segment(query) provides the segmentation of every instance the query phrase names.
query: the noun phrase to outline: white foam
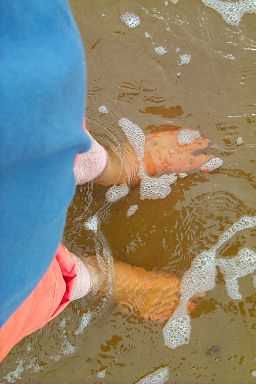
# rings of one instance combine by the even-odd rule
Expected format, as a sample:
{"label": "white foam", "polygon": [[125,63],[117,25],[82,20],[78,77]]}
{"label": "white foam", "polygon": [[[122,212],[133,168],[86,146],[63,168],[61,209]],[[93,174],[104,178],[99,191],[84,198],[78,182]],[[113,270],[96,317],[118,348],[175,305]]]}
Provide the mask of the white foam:
{"label": "white foam", "polygon": [[71,344],[67,338],[63,343],[61,349],[62,354],[64,355],[68,355],[72,354],[76,351],[76,347]]}
{"label": "white foam", "polygon": [[171,190],[171,184],[172,184],[177,180],[177,176],[174,174],[169,174],[171,175],[164,174],[164,175],[152,177],[145,175],[141,178],[140,189],[140,197],[142,200],[147,199],[162,199],[166,197],[170,194]]}
{"label": "white foam", "polygon": [[6,375],[2,378],[4,379],[9,383],[14,383],[17,381],[15,380],[21,379],[21,376],[24,371],[24,367],[23,365],[24,363],[22,359],[17,359],[16,361],[17,365],[16,369],[12,371],[11,371]]}
{"label": "white foam", "polygon": [[240,220],[236,222],[225,232],[220,236],[218,241],[216,245],[217,248],[219,248],[226,242],[232,238],[236,233],[241,231],[244,230],[254,228],[256,225],[256,216],[245,216],[240,219]]}
{"label": "white foam", "polygon": [[41,368],[38,363],[36,358],[34,356],[34,358],[30,360],[28,364],[26,365],[26,369],[31,369],[34,373],[38,373],[41,369]]}
{"label": "white foam", "polygon": [[97,232],[99,224],[99,221],[97,215],[95,215],[91,217],[85,222],[84,226],[85,228],[94,232]]}
{"label": "white foam", "polygon": [[98,378],[100,379],[104,379],[106,376],[106,369],[103,369],[99,371],[97,375]]}
{"label": "white foam", "polygon": [[149,32],[144,32],[145,39],[146,38],[152,38],[152,34],[148,33]]}
{"label": "white foam", "polygon": [[179,133],[177,141],[178,141],[178,144],[182,145],[186,145],[191,144],[195,141],[199,139],[201,137],[199,132],[197,131],[186,129],[181,129]]}
{"label": "white foam", "polygon": [[217,265],[220,269],[224,276],[225,281],[228,295],[233,299],[241,300],[242,296],[239,291],[238,278],[245,276],[252,273],[256,270],[256,253],[251,250],[252,249],[247,248],[243,248],[238,252],[237,256],[230,258],[219,258],[217,261]]}
{"label": "white foam", "polygon": [[243,138],[242,137],[238,137],[236,140],[236,144],[238,145],[242,145],[243,143]]}
{"label": "white foam", "polygon": [[138,16],[131,12],[126,12],[120,16],[121,20],[124,21],[124,22],[128,27],[133,28],[138,27],[136,26],[140,25],[140,20],[139,16]]}
{"label": "white foam", "polygon": [[253,379],[256,379],[256,370],[255,370],[251,372],[251,375]]}
{"label": "white foam", "polygon": [[190,300],[197,296],[214,288],[216,275],[217,272],[216,267],[218,266],[224,275],[228,294],[233,298],[241,298],[238,283],[238,278],[249,274],[255,271],[256,267],[256,253],[247,248],[240,250],[237,256],[227,259],[220,258],[216,260],[216,255],[218,250],[224,243],[232,238],[237,232],[255,227],[256,225],[256,216],[247,216],[242,218],[220,236],[218,241],[215,246],[195,257],[190,268],[184,274],[180,286],[180,302],[173,315],[164,326],[163,331],[164,342],[166,346],[173,349],[189,342],[191,330],[191,321],[188,312],[188,304]]}
{"label": "white foam", "polygon": [[92,314],[88,309],[88,312],[84,313],[81,318],[81,320],[79,326],[75,331],[75,335],[79,335],[83,333],[84,329],[88,326],[92,318]]}
{"label": "white foam", "polygon": [[136,384],[162,384],[166,383],[169,379],[169,368],[167,367],[162,367],[147,375],[135,383]]}
{"label": "white foam", "polygon": [[202,0],[203,3],[207,6],[213,9],[221,15],[226,23],[227,23],[234,26],[238,26],[240,22],[243,15],[247,13],[256,13],[256,4],[255,0],[242,0],[234,2],[217,0]]}
{"label": "white foam", "polygon": [[183,54],[179,56],[179,61],[180,59],[179,65],[189,64],[191,60],[191,55],[189,54]]}
{"label": "white foam", "polygon": [[137,157],[138,160],[142,162],[144,154],[145,136],[143,132],[143,131],[139,126],[128,119],[126,118],[120,118],[118,122],[119,125],[122,129],[127,139],[134,149],[136,153]]}
{"label": "white foam", "polygon": [[163,334],[166,346],[172,349],[174,349],[178,347],[189,343],[190,336],[191,330],[191,320],[189,315],[185,313],[180,314],[182,315],[176,314],[174,313],[173,315],[163,328]]}
{"label": "white foam", "polygon": [[100,106],[99,105],[98,110],[99,112],[105,114],[109,113],[109,112],[108,108],[104,105]]}
{"label": "white foam", "polygon": [[181,178],[184,178],[188,176],[189,175],[185,172],[182,172],[177,175]]}
{"label": "white foam", "polygon": [[164,1],[164,6],[168,6],[169,5],[168,1]]}
{"label": "white foam", "polygon": [[252,283],[254,288],[256,288],[256,275],[254,275],[252,279]]}
{"label": "white foam", "polygon": [[223,160],[221,158],[215,157],[209,160],[200,167],[201,171],[208,171],[210,172],[215,170],[222,166],[223,162]]}
{"label": "white foam", "polygon": [[127,217],[129,217],[135,214],[135,213],[138,209],[138,205],[134,204],[136,205],[132,205],[128,208],[127,213]]}
{"label": "white foam", "polygon": [[106,193],[106,200],[111,203],[119,200],[129,194],[130,189],[126,184],[122,184],[120,185],[115,185],[109,188]]}
{"label": "white foam", "polygon": [[[174,183],[177,179],[177,176],[174,174],[166,174],[159,176],[148,176],[145,172],[143,165],[141,165],[138,174],[141,178],[140,185],[140,199],[162,199],[168,196],[171,191],[170,185]],[[137,125],[128,119],[126,118],[122,118],[117,122],[122,129],[127,139],[131,145],[134,149],[138,160],[142,162],[144,156],[145,136],[142,129]]]}
{"label": "white foam", "polygon": [[168,52],[166,48],[162,46],[157,46],[159,47],[154,47],[154,49],[155,53],[159,55],[163,55]]}

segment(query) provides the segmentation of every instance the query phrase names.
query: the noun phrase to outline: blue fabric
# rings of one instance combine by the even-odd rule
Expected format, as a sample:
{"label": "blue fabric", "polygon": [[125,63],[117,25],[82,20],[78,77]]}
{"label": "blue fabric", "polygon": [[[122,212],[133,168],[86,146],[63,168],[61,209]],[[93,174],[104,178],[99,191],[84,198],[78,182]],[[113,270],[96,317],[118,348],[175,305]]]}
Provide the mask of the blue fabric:
{"label": "blue fabric", "polygon": [[0,253],[1,257],[0,276],[0,325],[2,325],[34,289],[50,265],[63,232],[66,210],[74,192],[73,164],[76,153],[88,150],[91,144],[90,138],[82,131],[83,112],[85,108],[86,78],[84,56],[80,37],[66,0],[12,0],[0,2],[0,147],[0,184]]}

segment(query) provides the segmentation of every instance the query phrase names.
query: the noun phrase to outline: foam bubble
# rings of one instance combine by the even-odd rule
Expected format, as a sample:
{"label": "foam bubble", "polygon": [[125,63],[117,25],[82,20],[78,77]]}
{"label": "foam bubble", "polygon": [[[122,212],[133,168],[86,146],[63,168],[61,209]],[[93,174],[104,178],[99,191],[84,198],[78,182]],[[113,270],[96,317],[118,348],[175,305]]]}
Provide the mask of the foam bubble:
{"label": "foam bubble", "polygon": [[178,144],[182,145],[191,144],[195,141],[201,137],[199,132],[197,131],[185,129],[181,129],[179,133],[177,141],[178,141]]}
{"label": "foam bubble", "polygon": [[128,208],[127,213],[127,217],[129,217],[133,215],[138,209],[138,205],[132,205]]}
{"label": "foam bubble", "polygon": [[36,373],[40,372],[41,368],[37,361],[37,360],[34,356],[34,358],[30,360],[28,364],[26,365],[26,369],[31,369],[32,371],[32,372]]}
{"label": "foam bubble", "polygon": [[223,162],[222,158],[214,157],[213,158],[209,160],[204,164],[200,167],[201,171],[208,171],[210,172],[215,170],[222,166]]}
{"label": "foam bubble", "polygon": [[175,315],[175,312],[173,315],[163,328],[163,332],[164,340],[166,346],[172,349],[174,349],[182,345],[190,343],[189,342],[191,330],[191,320],[189,315],[187,314]]}
{"label": "foam bubble", "polygon": [[251,372],[251,375],[253,379],[256,379],[256,370],[255,370]]}
{"label": "foam bubble", "polygon": [[120,16],[121,20],[124,21],[124,22],[128,27],[133,28],[137,27],[140,23],[140,17],[131,12],[126,12]]}
{"label": "foam bubble", "polygon": [[203,3],[207,6],[213,9],[220,14],[226,22],[227,23],[234,26],[238,26],[243,15],[247,13],[256,13],[256,4],[255,0],[242,0],[235,2],[216,0],[202,0]]}
{"label": "foam bubble", "polygon": [[243,143],[243,138],[242,137],[238,137],[236,140],[236,144],[238,145],[242,145]]}
{"label": "foam bubble", "polygon": [[177,175],[181,178],[184,178],[188,176],[189,175],[185,172],[182,172]]}
{"label": "foam bubble", "polygon": [[97,215],[95,215],[93,216],[86,221],[84,225],[85,228],[94,232],[97,232],[99,224],[99,221]]}
{"label": "foam bubble", "polygon": [[109,111],[108,108],[104,105],[100,106],[99,105],[98,110],[101,114],[102,113],[106,114],[110,112]]}
{"label": "foam bubble", "polygon": [[190,267],[183,275],[180,286],[180,302],[173,315],[167,322],[163,329],[164,344],[171,348],[175,348],[189,342],[191,330],[190,319],[187,307],[189,302],[192,298],[210,290],[214,288],[217,270],[216,269],[217,265],[225,276],[227,291],[231,298],[241,298],[237,279],[242,276],[248,275],[256,270],[256,253],[247,248],[240,250],[237,256],[227,259],[220,258],[216,260],[216,255],[218,250],[225,242],[229,240],[238,232],[247,229],[252,228],[256,226],[256,216],[246,216],[236,222],[226,231],[220,236],[218,242],[211,248],[195,257]]}
{"label": "foam bubble", "polygon": [[256,226],[256,216],[246,216],[244,217],[243,217],[238,221],[233,224],[229,229],[220,236],[218,241],[216,245],[217,248],[220,248],[223,244],[229,240],[238,232],[243,230],[250,229]]}
{"label": "foam bubble", "polygon": [[147,375],[135,383],[136,384],[162,384],[166,383],[169,379],[169,368],[167,367],[162,367]]}
{"label": "foam bubble", "polygon": [[76,347],[72,345],[69,341],[69,340],[66,339],[63,343],[61,349],[61,353],[62,351],[63,355],[68,355],[72,354],[76,351]]}
{"label": "foam bubble", "polygon": [[180,61],[179,64],[180,65],[189,64],[189,63],[191,60],[191,55],[189,54],[183,54],[179,56]]}
{"label": "foam bubble", "polygon": [[103,369],[99,371],[97,375],[98,378],[100,379],[104,379],[106,375],[106,369]]}
{"label": "foam bubble", "polygon": [[239,291],[238,278],[245,276],[252,273],[256,270],[256,253],[251,250],[252,249],[247,248],[243,248],[238,252],[237,256],[230,258],[219,258],[217,261],[217,265],[220,269],[224,276],[225,281],[228,295],[233,299],[241,300],[242,296]]}
{"label": "foam bubble", "polygon": [[168,52],[166,48],[162,46],[157,46],[159,47],[154,47],[154,49],[155,53],[159,55],[163,55]]}
{"label": "foam bubble", "polygon": [[142,177],[140,185],[140,197],[142,200],[147,199],[162,199],[166,197],[170,194],[171,190],[171,186],[170,185],[174,183],[177,179],[177,177],[174,173],[169,175],[165,174],[164,175],[152,177],[145,175]]}
{"label": "foam bubble", "polygon": [[116,201],[119,200],[127,195],[128,195],[130,189],[129,188],[126,184],[123,184],[119,185],[115,185],[109,188],[105,196],[106,196],[106,200],[111,203]]}
{"label": "foam bubble", "polygon": [[14,383],[17,381],[15,380],[21,379],[21,376],[24,371],[24,367],[23,365],[24,363],[22,359],[17,359],[16,361],[17,365],[16,369],[12,371],[11,371],[6,375],[2,378],[4,379],[9,383]]}
{"label": "foam bubble", "polygon": [[74,335],[79,335],[83,333],[84,329],[88,326],[92,318],[92,314],[88,309],[88,312],[84,313],[81,318],[81,320],[79,326],[74,333],[76,334]]}
{"label": "foam bubble", "polygon": [[118,122],[119,125],[122,129],[127,139],[134,149],[136,153],[138,161],[142,161],[143,159],[144,154],[145,136],[142,129],[137,125],[128,119],[126,118],[120,118]]}
{"label": "foam bubble", "polygon": [[152,38],[152,34],[148,33],[149,32],[144,32],[145,39],[146,38]]}

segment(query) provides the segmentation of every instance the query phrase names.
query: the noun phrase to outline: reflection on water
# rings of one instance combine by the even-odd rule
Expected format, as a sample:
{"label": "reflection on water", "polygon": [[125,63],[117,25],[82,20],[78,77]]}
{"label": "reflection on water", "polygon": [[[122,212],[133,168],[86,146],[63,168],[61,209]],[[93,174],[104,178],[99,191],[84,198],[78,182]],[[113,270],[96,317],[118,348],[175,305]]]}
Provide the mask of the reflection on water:
{"label": "reflection on water", "polygon": [[[181,278],[195,257],[215,244],[221,234],[242,217],[255,215],[255,168],[256,126],[255,59],[256,41],[255,14],[243,15],[239,26],[228,25],[218,13],[198,0],[163,1],[149,0],[130,1],[100,0],[94,2],[73,0],[71,4],[78,22],[87,53],[88,77],[87,126],[97,139],[107,147],[119,149],[126,138],[117,122],[124,116],[142,128],[145,134],[156,131],[183,128],[195,129],[212,141],[209,151],[224,160],[222,168],[212,174],[195,173],[177,181],[172,187],[172,192],[165,199],[152,201],[140,199],[138,187],[132,187],[127,196],[116,202],[106,202],[106,188],[90,185],[78,188],[68,214],[65,241],[72,251],[82,256],[95,254],[95,236],[83,226],[87,220],[97,214],[101,230],[109,245],[113,257],[150,270],[166,270]],[[227,294],[223,276],[217,272],[216,287],[205,296],[192,315],[192,332],[189,344],[170,351],[163,343],[162,329],[159,325],[140,321],[109,303],[97,317],[91,319],[94,309],[99,311],[99,303],[91,298],[73,303],[55,321],[20,343],[6,359],[1,368],[1,375],[6,382],[54,383],[92,383],[131,384],[161,369],[168,369],[169,382],[192,384],[196,383],[247,384],[255,382],[256,324],[256,298],[251,275],[239,278],[239,285],[243,300],[232,300]],[[239,233],[222,247],[218,257],[228,258],[237,254],[242,247],[255,251],[256,230],[247,230]],[[135,14],[141,22],[131,29],[120,17],[127,12]],[[132,216],[127,213],[135,206]]]}

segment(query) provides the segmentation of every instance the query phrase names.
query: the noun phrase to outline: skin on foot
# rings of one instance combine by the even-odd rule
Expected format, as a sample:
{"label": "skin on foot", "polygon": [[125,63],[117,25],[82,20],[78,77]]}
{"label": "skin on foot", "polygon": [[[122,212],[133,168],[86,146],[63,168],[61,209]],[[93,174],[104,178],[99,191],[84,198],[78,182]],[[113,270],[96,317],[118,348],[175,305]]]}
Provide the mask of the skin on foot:
{"label": "skin on foot", "polygon": [[[211,154],[206,154],[201,152],[209,146],[209,140],[200,136],[200,132],[189,129],[182,129],[180,130],[172,130],[153,133],[146,135],[143,164],[147,174],[151,176],[174,172],[177,173],[192,171],[198,169],[209,172],[217,167],[211,169],[202,167],[205,164],[216,157]],[[140,178],[137,174],[140,166],[135,153],[130,144],[126,143],[122,147],[122,153],[117,153],[113,151],[109,151],[109,159],[107,167],[103,173],[94,182],[107,186],[126,183],[134,185],[138,183]]]}

